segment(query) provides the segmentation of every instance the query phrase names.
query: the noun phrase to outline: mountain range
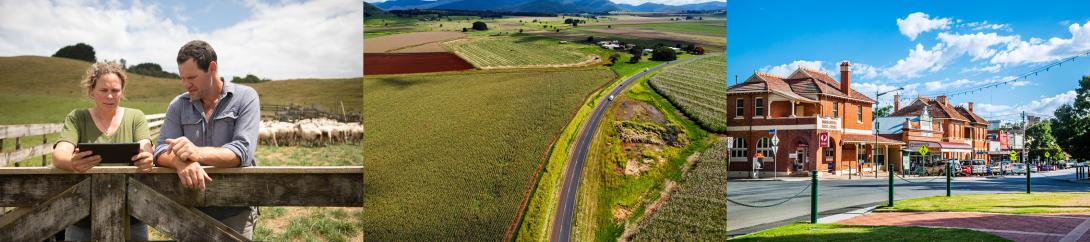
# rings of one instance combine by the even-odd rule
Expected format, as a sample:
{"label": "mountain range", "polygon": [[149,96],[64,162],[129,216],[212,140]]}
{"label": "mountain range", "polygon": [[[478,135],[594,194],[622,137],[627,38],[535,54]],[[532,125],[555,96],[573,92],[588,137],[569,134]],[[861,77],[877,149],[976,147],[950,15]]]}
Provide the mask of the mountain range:
{"label": "mountain range", "polygon": [[636,5],[615,3],[608,0],[389,0],[373,5],[384,10],[423,9],[439,9],[462,10],[519,12],[571,13],[622,11],[653,12],[671,12],[713,10],[726,10],[726,1],[713,1],[701,3],[678,5],[668,5],[656,3],[647,3]]}

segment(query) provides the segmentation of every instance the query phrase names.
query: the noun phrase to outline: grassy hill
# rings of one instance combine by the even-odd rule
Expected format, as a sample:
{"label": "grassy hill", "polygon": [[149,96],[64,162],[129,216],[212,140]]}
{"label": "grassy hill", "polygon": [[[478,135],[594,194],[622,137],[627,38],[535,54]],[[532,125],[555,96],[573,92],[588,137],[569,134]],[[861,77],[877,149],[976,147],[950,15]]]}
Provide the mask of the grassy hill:
{"label": "grassy hill", "polygon": [[[19,56],[15,57],[0,57],[0,124],[47,123],[58,123],[63,121],[63,117],[73,109],[91,107],[93,104],[80,83],[91,63],[72,59],[35,56]],[[348,111],[362,112],[362,81],[358,77],[348,79],[310,79],[278,81],[247,85],[253,86],[259,93],[262,104],[317,104],[327,110],[339,112],[341,100]],[[171,99],[184,91],[180,80],[144,76],[129,73],[125,89],[125,99],[121,102],[121,106],[140,109],[148,114],[163,113]]]}

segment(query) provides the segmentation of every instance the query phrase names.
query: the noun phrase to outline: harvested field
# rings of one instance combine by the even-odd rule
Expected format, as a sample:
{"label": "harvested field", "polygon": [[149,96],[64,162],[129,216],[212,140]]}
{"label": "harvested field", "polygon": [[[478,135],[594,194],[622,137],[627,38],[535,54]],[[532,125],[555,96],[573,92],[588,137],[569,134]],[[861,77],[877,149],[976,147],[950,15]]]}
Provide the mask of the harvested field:
{"label": "harvested field", "polygon": [[672,32],[665,32],[658,30],[648,30],[626,27],[616,28],[596,29],[587,29],[586,31],[590,32],[628,36],[632,36],[638,38],[647,39],[664,40],[685,43],[716,45],[725,46],[725,39],[723,36],[700,34],[695,34]]}
{"label": "harvested field", "polygon": [[465,37],[465,34],[458,32],[418,32],[416,33],[411,33],[391,35],[367,39],[364,42],[364,53],[408,53],[431,52],[447,52],[438,43]]}
{"label": "harvested field", "polygon": [[467,70],[475,68],[470,64],[452,53],[442,52],[434,52],[430,53],[392,53],[388,54],[368,53],[364,54],[364,75],[379,74],[393,74],[416,73]]}

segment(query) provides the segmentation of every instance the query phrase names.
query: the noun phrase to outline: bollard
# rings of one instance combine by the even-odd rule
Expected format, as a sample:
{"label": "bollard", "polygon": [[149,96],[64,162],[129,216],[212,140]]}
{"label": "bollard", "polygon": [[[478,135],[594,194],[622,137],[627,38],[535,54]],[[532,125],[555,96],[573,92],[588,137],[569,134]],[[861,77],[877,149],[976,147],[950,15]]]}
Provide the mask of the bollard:
{"label": "bollard", "polygon": [[1029,194],[1031,193],[1031,174],[1032,170],[1029,163],[1027,162],[1025,167],[1026,167],[1025,171],[1026,175],[1026,193]]}
{"label": "bollard", "polygon": [[810,220],[811,224],[817,224],[817,218],[818,214],[817,210],[818,194],[818,179],[817,181],[818,173],[816,170],[812,170],[811,173],[811,213]]}
{"label": "bollard", "polygon": [[950,161],[947,161],[946,166],[946,173],[945,171],[946,178],[946,196],[949,197],[951,196],[951,172],[952,170]]}
{"label": "bollard", "polygon": [[889,177],[889,182],[888,207],[893,207],[894,205],[894,174],[892,169],[890,169],[887,165],[887,169]]}

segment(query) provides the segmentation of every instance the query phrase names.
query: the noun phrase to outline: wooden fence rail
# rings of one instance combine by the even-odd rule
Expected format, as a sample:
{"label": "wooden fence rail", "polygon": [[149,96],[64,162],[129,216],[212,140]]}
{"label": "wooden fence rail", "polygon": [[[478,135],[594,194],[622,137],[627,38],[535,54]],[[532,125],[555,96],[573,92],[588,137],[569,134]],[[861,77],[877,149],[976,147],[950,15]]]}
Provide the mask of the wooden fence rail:
{"label": "wooden fence rail", "polygon": [[129,234],[128,219],[132,216],[179,241],[247,241],[244,237],[195,208],[211,206],[293,206],[362,207],[363,173],[361,166],[338,167],[285,167],[205,168],[213,180],[202,193],[182,188],[174,169],[156,167],[149,173],[141,173],[131,166],[117,167],[96,167],[83,174],[47,167],[0,167],[0,207],[19,207],[0,217],[0,241],[41,241],[86,217],[91,217],[93,241],[124,241]]}
{"label": "wooden fence rail", "polygon": [[[48,135],[60,132],[63,128],[63,123],[49,123],[47,124],[31,124],[9,125],[0,125],[0,167],[3,167],[10,163],[17,167],[22,165],[18,162],[29,158],[37,156],[42,156],[42,166],[47,165],[48,157],[52,152],[53,144],[48,142]],[[159,135],[159,127],[162,125],[165,114],[153,114],[144,116],[148,122],[148,126],[151,132],[153,139]],[[22,146],[21,138],[25,137],[40,136],[41,136],[42,143],[38,145],[24,149]],[[14,139],[15,149],[16,150],[4,153],[3,146],[6,139]]]}

